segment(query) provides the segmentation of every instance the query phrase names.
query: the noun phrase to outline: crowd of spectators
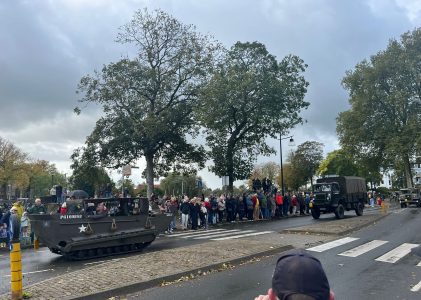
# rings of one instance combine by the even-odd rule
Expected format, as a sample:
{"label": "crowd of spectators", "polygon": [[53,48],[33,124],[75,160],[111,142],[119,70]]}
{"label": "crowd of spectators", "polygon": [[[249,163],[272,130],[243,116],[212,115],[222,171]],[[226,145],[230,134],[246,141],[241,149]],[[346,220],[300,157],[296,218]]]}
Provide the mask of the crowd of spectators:
{"label": "crowd of spectators", "polygon": [[177,214],[180,224],[179,229],[184,230],[191,229],[196,230],[199,228],[207,229],[209,225],[213,225],[224,222],[231,223],[241,221],[251,221],[277,219],[291,216],[306,215],[310,214],[309,206],[312,196],[310,193],[295,193],[287,192],[284,196],[279,192],[265,192],[262,190],[258,191],[248,192],[241,195],[227,195],[223,194],[219,196],[214,195],[188,198],[188,196],[178,199],[174,197],[164,197],[158,200],[160,211],[174,214],[174,218],[166,233],[172,233],[177,227]]}

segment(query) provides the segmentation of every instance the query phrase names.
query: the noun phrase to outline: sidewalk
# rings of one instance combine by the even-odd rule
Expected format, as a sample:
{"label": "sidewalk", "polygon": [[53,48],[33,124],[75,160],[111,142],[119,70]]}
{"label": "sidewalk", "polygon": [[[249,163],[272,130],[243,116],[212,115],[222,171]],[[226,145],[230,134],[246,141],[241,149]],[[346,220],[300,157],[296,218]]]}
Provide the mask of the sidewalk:
{"label": "sidewalk", "polygon": [[[127,294],[179,279],[184,276],[195,277],[209,270],[223,268],[230,264],[235,264],[248,261],[254,257],[259,257],[276,254],[291,248],[306,248],[329,241],[339,235],[345,235],[350,232],[369,225],[382,218],[387,214],[376,214],[337,220],[322,220],[318,223],[286,230],[282,232],[235,240],[213,241],[195,245],[146,253],[142,253],[123,258],[117,258],[79,270],[60,275],[29,286],[24,286],[24,291],[31,295],[31,299],[41,299],[45,300],[62,299],[106,299],[110,297]],[[10,299],[8,295],[1,295],[0,300]]]}
{"label": "sidewalk", "polygon": [[[293,247],[270,241],[269,242],[245,240],[211,242],[179,248],[165,250],[135,255],[110,261],[65,274],[25,287],[24,291],[31,295],[31,299],[43,299],[47,300],[60,299],[105,299],[117,294],[133,292],[142,289],[158,285],[166,281],[171,281],[198,271],[207,271],[225,264],[250,260],[253,256],[267,255],[278,253]],[[9,299],[9,295],[1,295],[0,299]]]}

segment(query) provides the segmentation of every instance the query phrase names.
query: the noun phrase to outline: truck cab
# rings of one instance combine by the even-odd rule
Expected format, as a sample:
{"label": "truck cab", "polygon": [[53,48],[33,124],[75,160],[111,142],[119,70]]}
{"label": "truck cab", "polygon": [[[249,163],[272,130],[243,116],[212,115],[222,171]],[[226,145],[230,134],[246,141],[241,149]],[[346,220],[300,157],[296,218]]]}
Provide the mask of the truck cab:
{"label": "truck cab", "polygon": [[407,207],[412,204],[416,205],[417,207],[421,207],[420,194],[420,190],[416,188],[406,188],[400,190],[399,200],[401,208],[403,208]]}

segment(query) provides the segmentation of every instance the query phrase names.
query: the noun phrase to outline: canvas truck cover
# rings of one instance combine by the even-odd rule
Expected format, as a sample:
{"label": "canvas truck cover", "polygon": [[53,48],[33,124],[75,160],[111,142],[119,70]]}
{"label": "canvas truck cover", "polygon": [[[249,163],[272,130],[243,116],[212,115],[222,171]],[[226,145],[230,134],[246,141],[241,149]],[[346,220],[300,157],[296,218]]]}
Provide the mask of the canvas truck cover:
{"label": "canvas truck cover", "polygon": [[340,185],[341,191],[341,193],[351,194],[358,193],[362,193],[362,192],[366,193],[366,182],[364,178],[353,176],[339,176],[337,177],[329,177],[317,179],[317,183],[329,183],[336,182]]}

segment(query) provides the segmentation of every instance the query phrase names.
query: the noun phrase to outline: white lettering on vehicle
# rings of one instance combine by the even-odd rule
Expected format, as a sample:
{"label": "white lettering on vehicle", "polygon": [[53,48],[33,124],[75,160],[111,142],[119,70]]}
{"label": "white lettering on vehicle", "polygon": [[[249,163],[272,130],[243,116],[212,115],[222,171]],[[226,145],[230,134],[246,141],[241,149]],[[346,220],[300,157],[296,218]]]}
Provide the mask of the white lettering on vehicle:
{"label": "white lettering on vehicle", "polygon": [[62,215],[61,214],[60,219],[81,219],[82,217],[82,215]]}

